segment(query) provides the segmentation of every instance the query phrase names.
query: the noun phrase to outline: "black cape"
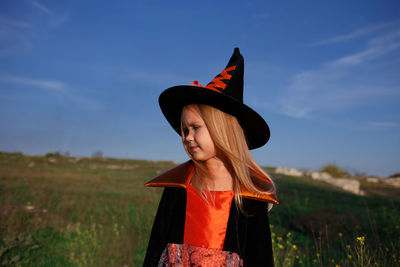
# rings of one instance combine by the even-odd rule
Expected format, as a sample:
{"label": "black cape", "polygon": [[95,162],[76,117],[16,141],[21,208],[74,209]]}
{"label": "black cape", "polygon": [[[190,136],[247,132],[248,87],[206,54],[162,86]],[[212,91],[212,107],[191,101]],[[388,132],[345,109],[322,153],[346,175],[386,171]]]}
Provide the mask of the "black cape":
{"label": "black cape", "polygon": [[[243,260],[244,266],[273,266],[273,255],[270,230],[268,216],[268,202],[278,204],[276,197],[274,186],[269,178],[250,171],[253,181],[263,192],[270,192],[261,195],[253,194],[242,187],[242,207],[244,212],[239,211],[234,200],[231,204],[223,250],[237,253]],[[143,266],[157,266],[161,255],[168,243],[183,244],[184,236],[187,194],[186,193],[186,186],[189,182],[194,170],[193,162],[188,161],[160,175],[147,183],[146,186],[165,187],[164,191],[161,198],[154,222]]]}
{"label": "black cape", "polygon": [[[268,219],[267,204],[266,202],[243,198],[243,208],[246,214],[242,214],[237,208],[234,201],[232,200],[223,250],[234,252],[240,255],[243,260],[245,266],[273,266],[273,256],[269,223]],[[172,243],[183,244],[186,207],[186,188],[170,187],[164,189],[163,193],[154,222],[143,266],[157,266],[161,255],[168,243]]]}

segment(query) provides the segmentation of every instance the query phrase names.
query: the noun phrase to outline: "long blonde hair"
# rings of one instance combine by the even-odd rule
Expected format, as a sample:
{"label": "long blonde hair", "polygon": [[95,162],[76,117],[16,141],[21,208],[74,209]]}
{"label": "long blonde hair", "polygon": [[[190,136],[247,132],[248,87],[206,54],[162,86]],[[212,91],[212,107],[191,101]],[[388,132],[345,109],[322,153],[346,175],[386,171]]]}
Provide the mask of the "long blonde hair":
{"label": "long blonde hair", "polygon": [[[242,206],[241,188],[244,187],[251,192],[257,194],[272,193],[263,191],[256,187],[250,174],[250,170],[255,173],[267,178],[273,183],[272,179],[255,163],[249,151],[244,132],[238,121],[235,117],[209,105],[199,104],[195,104],[199,110],[217,150],[217,155],[223,162],[232,176],[233,180],[234,199],[237,207],[243,211]],[[196,166],[201,168],[201,164],[193,160]],[[268,209],[272,208],[272,204],[270,204]],[[204,183],[202,189],[206,189]],[[184,138],[183,132],[181,137]]]}

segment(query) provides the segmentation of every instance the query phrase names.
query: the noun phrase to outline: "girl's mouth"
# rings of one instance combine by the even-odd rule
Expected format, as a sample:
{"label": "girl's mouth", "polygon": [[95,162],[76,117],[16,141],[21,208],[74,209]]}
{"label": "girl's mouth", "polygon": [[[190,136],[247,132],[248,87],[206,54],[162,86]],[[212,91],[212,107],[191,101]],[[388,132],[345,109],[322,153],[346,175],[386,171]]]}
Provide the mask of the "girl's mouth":
{"label": "girl's mouth", "polygon": [[189,150],[192,152],[196,151],[199,147],[197,146],[192,146],[188,148],[190,149]]}

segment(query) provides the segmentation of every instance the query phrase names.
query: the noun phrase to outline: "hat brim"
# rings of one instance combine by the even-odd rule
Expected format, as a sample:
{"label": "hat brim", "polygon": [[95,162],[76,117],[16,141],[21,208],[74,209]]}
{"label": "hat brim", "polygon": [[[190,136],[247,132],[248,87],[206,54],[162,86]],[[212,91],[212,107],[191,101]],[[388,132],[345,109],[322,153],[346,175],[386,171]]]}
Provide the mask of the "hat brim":
{"label": "hat brim", "polygon": [[174,130],[181,136],[181,115],[182,109],[185,105],[194,104],[206,104],[214,107],[224,112],[235,116],[243,129],[246,137],[249,149],[253,149],[258,148],[267,143],[270,137],[270,131],[268,126],[264,119],[256,112],[248,106],[225,94],[201,87],[195,86],[182,85],[172,87],[162,92],[159,98],[159,104],[164,115]]}

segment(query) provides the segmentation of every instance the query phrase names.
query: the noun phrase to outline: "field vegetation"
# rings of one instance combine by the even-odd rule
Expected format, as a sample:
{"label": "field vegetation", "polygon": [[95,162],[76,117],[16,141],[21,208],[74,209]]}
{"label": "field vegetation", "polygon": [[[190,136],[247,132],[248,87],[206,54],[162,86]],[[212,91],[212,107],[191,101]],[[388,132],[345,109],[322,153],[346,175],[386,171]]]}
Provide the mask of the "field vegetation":
{"label": "field vegetation", "polygon": [[329,174],[333,177],[339,177],[343,178],[345,177],[349,177],[350,175],[349,173],[338,166],[334,164],[326,164],[328,165],[324,165],[320,170],[321,172],[325,172]]}
{"label": "field vegetation", "polygon": [[[18,153],[0,153],[0,265],[15,266],[141,266],[152,224],[162,189],[144,188],[143,184],[153,177],[174,166],[173,162],[105,158],[98,156],[91,158],[79,158],[50,153],[45,156],[31,156]],[[276,182],[280,204],[272,209],[269,216],[273,234],[273,243],[276,266],[400,266],[400,189],[363,184],[367,196],[357,196],[305,177],[292,177],[281,175],[272,175]]]}

